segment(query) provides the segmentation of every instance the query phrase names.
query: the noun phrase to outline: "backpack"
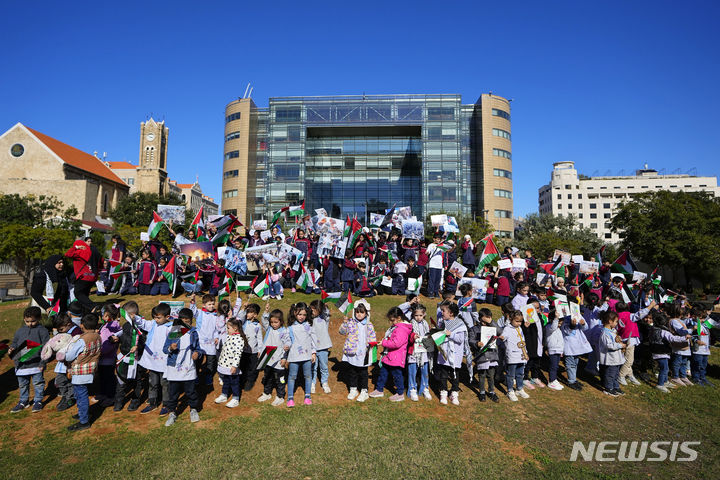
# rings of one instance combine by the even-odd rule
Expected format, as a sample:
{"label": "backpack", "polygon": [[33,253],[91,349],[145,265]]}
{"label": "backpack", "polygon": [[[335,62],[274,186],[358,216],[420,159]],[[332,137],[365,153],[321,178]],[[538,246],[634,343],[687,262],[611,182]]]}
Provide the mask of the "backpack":
{"label": "backpack", "polygon": [[652,327],[650,331],[650,350],[652,354],[668,354],[672,353],[672,349],[669,341],[664,338],[661,333],[662,328],[656,327]]}

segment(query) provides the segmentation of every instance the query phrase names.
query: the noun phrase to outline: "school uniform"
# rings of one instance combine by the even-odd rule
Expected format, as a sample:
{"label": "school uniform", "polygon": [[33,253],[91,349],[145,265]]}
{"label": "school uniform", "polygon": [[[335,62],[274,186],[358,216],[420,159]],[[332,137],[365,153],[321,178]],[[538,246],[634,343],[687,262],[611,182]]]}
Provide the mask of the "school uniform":
{"label": "school uniform", "polygon": [[[163,351],[167,356],[167,365],[164,376],[168,379],[169,398],[166,406],[170,412],[175,412],[181,389],[188,400],[190,408],[196,410],[199,406],[199,398],[195,389],[195,380],[197,376],[195,364],[192,355],[197,352],[201,357],[204,353],[200,346],[197,329],[193,327],[179,338],[175,339],[168,337],[163,347]],[[170,346],[177,343],[177,349],[171,351]]]}
{"label": "school uniform", "polygon": [[154,261],[150,260],[141,260],[137,266],[137,287],[139,295],[151,295],[152,285],[157,276],[157,267]]}
{"label": "school uniform", "polygon": [[623,344],[616,341],[616,331],[604,327],[598,342],[598,349],[601,377],[606,391],[613,391],[619,389],[619,380],[618,382],[620,368],[625,362],[625,358],[622,351]]}
{"label": "school uniform", "polygon": [[[515,327],[508,325],[503,328],[502,335],[504,338],[505,353],[504,357],[507,371],[506,378],[506,384],[508,391],[523,389],[523,381],[525,365],[529,357],[525,343],[525,338],[521,327]],[[513,387],[515,381],[517,386]]]}
{"label": "school uniform", "polygon": [[[148,404],[154,407],[158,406],[161,402],[166,403],[168,399],[168,380],[164,375],[167,364],[167,355],[163,350],[164,345],[172,327],[172,322],[168,322],[159,326],[154,320],[146,320],[137,316],[135,317],[136,325],[147,333],[142,354],[139,361],[139,370],[137,374],[146,388],[148,397]],[[146,372],[147,380],[144,378]]]}
{"label": "school uniform", "polygon": [[241,368],[244,378],[241,378],[241,383],[245,391],[250,391],[257,379],[259,372],[257,371],[258,355],[264,348],[262,329],[259,318],[252,320],[246,320],[246,311],[238,311],[237,318],[241,323],[247,340],[242,357],[241,364]]}
{"label": "school uniform", "polygon": [[263,386],[263,393],[269,395],[276,389],[276,396],[284,399],[287,370],[281,365],[281,361],[287,358],[287,352],[283,349],[290,346],[291,343],[287,327],[281,327],[275,330],[269,326],[269,314],[264,314],[262,318],[262,324],[265,329],[265,334],[263,340],[264,347],[273,346],[277,347],[263,369],[264,374],[262,382]]}
{"label": "school uniform", "polygon": [[195,302],[191,302],[189,307],[193,314],[196,320],[196,328],[201,348],[205,355],[205,365],[204,372],[207,384],[211,385],[213,376],[215,373],[217,365],[217,350],[216,345],[220,338],[221,333],[224,328],[224,317],[218,315],[216,311],[209,311],[204,309],[198,309]]}

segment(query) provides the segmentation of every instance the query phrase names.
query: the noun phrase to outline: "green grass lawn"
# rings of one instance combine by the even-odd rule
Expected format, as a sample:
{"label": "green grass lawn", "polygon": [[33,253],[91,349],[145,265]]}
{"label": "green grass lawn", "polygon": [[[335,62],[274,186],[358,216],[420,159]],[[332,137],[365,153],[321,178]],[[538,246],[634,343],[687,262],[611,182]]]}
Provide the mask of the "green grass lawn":
{"label": "green grass lawn", "polygon": [[[332,394],[314,394],[312,407],[275,408],[255,401],[261,392],[260,382],[242,398],[241,406],[231,410],[211,402],[220,391],[217,382],[205,400],[200,423],[190,425],[186,408],[172,428],[165,428],[155,412],[147,415],[90,408],[97,418],[90,430],[70,435],[66,430],[76,409],[56,413],[57,398],[51,399],[41,413],[31,414],[29,410],[12,415],[8,412],[17,401],[18,393],[10,359],[4,358],[0,364],[0,477],[17,479],[114,477],[119,478],[384,478],[570,478],[720,478],[719,448],[720,438],[715,429],[720,421],[718,388],[684,387],[664,395],[648,385],[626,388],[626,397],[610,398],[589,386],[582,392],[533,390],[530,399],[512,403],[502,396],[499,404],[481,403],[467,385],[461,385],[461,406],[440,406],[437,400],[392,404],[385,399],[370,399],[364,405],[346,400],[347,389],[337,378],[342,338],[336,333],[342,317],[334,308],[331,329],[334,346],[330,356]],[[701,441],[698,460],[691,463],[663,462],[568,462],[572,446],[574,441],[644,440]],[[24,303],[0,304],[0,339],[10,338],[20,324]],[[400,297],[371,298],[372,319],[380,336],[388,326],[383,314],[402,301]],[[316,298],[296,293],[270,305],[287,311],[290,303]],[[709,367],[711,379],[720,385],[720,363],[714,348]],[[132,297],[140,303],[141,313],[148,317],[157,297]],[[422,300],[434,317],[435,301]],[[46,380],[53,379],[52,364],[47,368]]]}

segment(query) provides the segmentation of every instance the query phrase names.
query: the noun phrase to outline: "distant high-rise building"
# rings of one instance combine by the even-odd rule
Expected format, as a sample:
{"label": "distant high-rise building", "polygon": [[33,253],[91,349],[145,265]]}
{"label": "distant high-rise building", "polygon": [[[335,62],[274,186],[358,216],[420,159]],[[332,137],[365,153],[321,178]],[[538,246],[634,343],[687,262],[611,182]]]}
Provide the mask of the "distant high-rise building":
{"label": "distant high-rise building", "polygon": [[511,236],[513,231],[512,170],[510,104],[508,99],[485,93],[473,104],[462,104],[460,94],[434,95],[374,95],[319,97],[270,97],[268,108],[258,108],[250,98],[242,98],[227,104],[225,115],[222,212],[236,214],[245,222],[270,216],[280,208],[305,201],[307,212],[324,207],[333,218],[357,214],[360,219],[371,213],[381,213],[393,206],[409,206],[419,219],[433,213],[464,214],[487,218],[501,236]]}

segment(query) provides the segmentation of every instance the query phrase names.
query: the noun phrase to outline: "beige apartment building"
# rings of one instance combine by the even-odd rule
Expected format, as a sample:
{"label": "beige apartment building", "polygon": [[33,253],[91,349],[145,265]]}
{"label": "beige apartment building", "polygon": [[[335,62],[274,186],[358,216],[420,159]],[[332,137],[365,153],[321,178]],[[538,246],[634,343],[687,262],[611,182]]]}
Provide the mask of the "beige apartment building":
{"label": "beige apartment building", "polygon": [[464,104],[458,94],[366,95],[295,97],[270,97],[268,108],[258,108],[250,98],[240,98],[228,104],[225,109],[222,212],[235,214],[246,224],[255,219],[269,218],[280,208],[305,202],[307,212],[324,207],[332,217],[356,216],[368,220],[371,213],[383,213],[394,205],[400,207],[409,206],[419,219],[433,213],[463,214],[486,218],[495,228],[498,236],[511,237],[513,233],[512,152],[510,112],[510,100],[488,92],[472,104]]}
{"label": "beige apartment building", "polygon": [[554,215],[574,215],[581,226],[589,228],[596,232],[599,238],[609,243],[615,243],[620,240],[619,235],[610,231],[610,222],[620,202],[630,200],[639,193],[661,190],[690,192],[697,191],[706,191],[716,196],[720,195],[720,190],[717,185],[717,177],[703,177],[680,174],[663,175],[646,166],[636,171],[635,175],[623,176],[602,176],[590,177],[579,175],[573,161],[554,162],[550,183],[539,188],[539,213]]}

